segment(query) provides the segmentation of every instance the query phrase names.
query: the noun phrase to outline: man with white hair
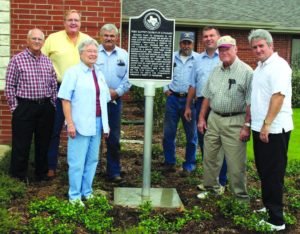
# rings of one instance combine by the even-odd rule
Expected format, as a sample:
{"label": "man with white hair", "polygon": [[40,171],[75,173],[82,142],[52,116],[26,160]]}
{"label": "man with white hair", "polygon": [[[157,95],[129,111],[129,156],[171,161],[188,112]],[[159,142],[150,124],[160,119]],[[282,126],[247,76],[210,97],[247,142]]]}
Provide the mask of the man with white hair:
{"label": "man with white hair", "polygon": [[45,38],[43,32],[36,28],[28,31],[27,42],[27,48],[23,51],[12,58],[9,63],[7,68],[5,94],[12,113],[12,152],[10,170],[10,174],[14,177],[26,182],[29,156],[31,143],[34,135],[35,147],[35,176],[37,181],[45,180],[49,179],[46,175],[48,170],[47,161],[47,154],[54,122],[55,106],[57,95],[57,87],[56,74],[52,63],[50,59],[41,53],[41,49],[44,43]]}
{"label": "man with white hair", "polygon": [[98,59],[96,63],[104,75],[107,84],[109,88],[112,101],[108,103],[108,116],[110,129],[110,133],[108,139],[106,139],[107,147],[107,164],[106,171],[108,180],[115,182],[119,182],[122,180],[121,175],[120,152],[120,142],[121,122],[122,102],[121,98],[129,89],[131,85],[128,80],[128,52],[116,45],[118,39],[118,28],[113,24],[105,24],[100,30],[100,38],[102,43],[99,47]]}
{"label": "man with white hair", "polygon": [[269,215],[269,221],[261,220],[260,223],[269,226],[272,231],[279,231],[285,229],[283,214],[283,188],[285,171],[287,163],[287,154],[290,135],[293,126],[291,102],[292,89],[291,80],[292,71],[288,63],[274,51],[273,40],[271,35],[268,31],[261,29],[251,31],[248,38],[254,55],[258,61],[258,65],[254,72],[252,85],[251,106],[251,126],[253,134],[253,142],[255,161],[259,176],[261,180],[262,199],[265,207],[258,211],[267,211]]}
{"label": "man with white hair", "polygon": [[[203,163],[204,172],[203,177],[203,183],[205,188],[218,194],[222,193],[218,178],[223,160],[218,157],[219,149],[223,147],[228,168],[228,173],[230,184],[230,188],[236,198],[242,201],[249,201],[249,198],[246,187],[246,143],[250,137],[250,98],[251,92],[252,68],[240,60],[237,56],[237,51],[236,40],[230,36],[223,36],[218,40],[217,44],[219,51],[219,56],[222,63],[216,66],[209,77],[207,82],[202,91],[204,98],[199,116],[198,127],[199,131],[203,134],[205,130],[204,141],[204,151],[205,155]],[[206,191],[198,194],[198,198],[203,199],[210,193]],[[206,116],[209,109],[211,109],[207,122]]]}

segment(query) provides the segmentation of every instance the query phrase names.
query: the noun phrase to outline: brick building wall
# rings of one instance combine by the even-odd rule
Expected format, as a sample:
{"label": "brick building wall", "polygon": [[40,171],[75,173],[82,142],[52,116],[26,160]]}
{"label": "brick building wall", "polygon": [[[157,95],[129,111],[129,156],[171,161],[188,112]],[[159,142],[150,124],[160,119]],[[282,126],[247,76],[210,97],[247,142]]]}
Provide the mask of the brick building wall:
{"label": "brick building wall", "polygon": [[[97,39],[99,30],[104,23],[115,23],[119,29],[120,26],[121,0],[48,0],[44,1],[36,0],[10,0],[11,10],[11,56],[24,49],[28,30],[37,27],[44,32],[46,36],[53,32],[63,29],[63,15],[66,10],[73,9],[81,10],[82,15],[82,24],[81,31],[84,32]],[[238,30],[220,29],[222,35],[228,34],[237,39],[238,49],[238,56],[244,61],[254,68],[257,65],[253,57],[247,41],[249,30]],[[11,142],[11,116],[3,90],[0,90],[0,144],[7,144]],[[290,63],[291,51],[292,37],[288,35],[278,34],[273,34],[275,44],[275,51],[279,51],[277,52]],[[128,23],[122,26],[122,47],[128,49]],[[201,39],[202,28],[197,30],[197,36],[198,40],[195,48],[197,52],[203,51],[203,47]]]}
{"label": "brick building wall", "polygon": [[[26,37],[29,30],[36,27],[41,29],[47,37],[50,33],[65,29],[64,28],[63,23],[63,18],[65,10],[74,9],[79,10],[82,15],[82,22],[81,31],[88,34],[95,39],[99,39],[98,36],[99,30],[104,23],[114,23],[118,28],[120,24],[121,0],[47,0],[43,1],[39,0],[11,0],[10,3],[11,25],[11,54],[12,56],[25,48],[26,44]],[[0,144],[9,144],[11,141],[11,115],[3,90],[0,90]]]}

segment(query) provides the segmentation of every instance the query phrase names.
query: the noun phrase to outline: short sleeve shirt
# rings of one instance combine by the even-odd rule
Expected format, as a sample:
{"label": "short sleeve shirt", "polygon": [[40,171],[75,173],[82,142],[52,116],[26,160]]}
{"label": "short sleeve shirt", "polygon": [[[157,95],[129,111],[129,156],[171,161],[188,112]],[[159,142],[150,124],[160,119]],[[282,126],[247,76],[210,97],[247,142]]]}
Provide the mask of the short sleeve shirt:
{"label": "short sleeve shirt", "polygon": [[285,96],[282,107],[276,117],[273,121],[270,127],[270,133],[276,134],[277,133],[282,133],[283,129],[287,132],[293,129],[292,111],[291,102],[292,90],[291,81],[292,71],[288,63],[276,53],[273,53],[267,60],[262,63],[259,61],[258,66],[254,71],[252,87],[251,104],[251,126],[254,131],[260,132],[261,129],[269,108],[270,100],[273,94],[280,93]]}
{"label": "short sleeve shirt", "polygon": [[226,68],[221,64],[216,67],[211,74],[205,86],[202,91],[203,96],[210,100],[210,106],[212,110],[220,113],[241,112],[246,112],[246,106],[250,105],[251,93],[251,84],[253,72],[252,68],[237,57],[236,58],[232,65]]}

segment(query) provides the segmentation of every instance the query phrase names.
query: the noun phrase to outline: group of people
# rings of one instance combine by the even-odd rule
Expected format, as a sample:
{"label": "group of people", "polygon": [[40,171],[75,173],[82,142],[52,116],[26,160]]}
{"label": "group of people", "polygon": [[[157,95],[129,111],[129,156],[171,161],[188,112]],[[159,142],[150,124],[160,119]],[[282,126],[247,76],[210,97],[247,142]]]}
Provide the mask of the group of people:
{"label": "group of people", "polygon": [[[188,177],[196,168],[196,153],[198,143],[201,149],[204,171],[202,184],[197,186],[203,191],[196,196],[203,200],[209,193],[224,194],[228,174],[230,188],[235,197],[242,201],[249,201],[246,183],[246,142],[250,139],[251,129],[253,136],[255,161],[261,182],[263,204],[271,219],[261,222],[268,225],[274,230],[283,230],[285,226],[283,218],[283,181],[287,160],[287,152],[290,133],[293,128],[291,101],[291,69],[287,62],[274,51],[272,35],[264,29],[251,30],[248,40],[254,55],[258,61],[258,65],[254,72],[251,67],[238,58],[236,40],[230,36],[221,36],[218,29],[211,26],[203,27],[202,36],[205,49],[200,55],[193,51],[195,39],[194,32],[183,32],[180,37],[179,50],[174,55],[174,69],[172,82],[163,88],[167,98],[163,133],[164,169],[168,172],[176,172],[176,134],[178,122],[182,120],[186,136],[186,151],[181,174]],[[84,205],[82,200],[93,197],[92,185],[98,162],[99,149],[103,132],[107,147],[107,179],[116,182],[122,180],[120,162],[120,132],[122,101],[120,97],[129,90],[128,73],[128,53],[116,45],[118,38],[118,30],[114,24],[105,24],[100,31],[101,46],[88,35],[80,32],[81,16],[77,10],[70,10],[65,13],[64,30],[50,34],[46,39],[41,29],[33,29],[28,32],[26,49],[12,58],[7,69],[5,93],[12,113],[12,151],[10,175],[26,182],[30,146],[34,135],[35,145],[35,175],[37,180],[46,180],[56,175],[58,151],[61,131],[64,125],[68,134],[68,142],[67,157],[69,169],[69,202]]]}
{"label": "group of people", "polygon": [[267,225],[274,231],[285,230],[283,214],[283,190],[284,176],[287,163],[287,153],[290,134],[293,128],[291,100],[291,69],[288,63],[274,51],[273,38],[267,30],[259,29],[250,31],[248,40],[254,56],[259,63],[255,70],[237,57],[238,50],[236,40],[229,35],[221,36],[218,29],[211,26],[203,27],[202,36],[205,49],[200,55],[193,51],[195,36],[193,32],[182,32],[180,38],[179,49],[174,56],[174,72],[172,82],[163,89],[167,97],[164,126],[163,147],[165,160],[163,164],[164,169],[169,172],[176,172],[176,134],[178,122],[181,118],[186,136],[186,145],[185,160],[182,165],[181,175],[186,176],[191,175],[192,171],[196,169],[196,151],[198,142],[202,153],[203,165],[203,184],[196,186],[203,191],[196,196],[200,199],[204,199],[210,194],[224,194],[228,173],[230,190],[237,199],[243,202],[249,202],[246,179],[246,143],[249,141],[252,129],[255,161],[258,173],[261,181],[262,199],[264,207],[258,211],[268,212],[269,219],[260,221],[259,225]]}
{"label": "group of people", "polygon": [[10,168],[10,175],[26,182],[30,147],[33,136],[35,148],[35,176],[37,181],[48,180],[56,176],[61,131],[64,125],[68,134],[68,142],[67,153],[69,185],[69,199],[71,203],[85,204],[81,200],[93,197],[92,185],[99,159],[99,149],[103,132],[107,147],[107,179],[116,182],[121,181],[120,154],[120,132],[122,103],[121,96],[129,90],[130,86],[128,79],[128,53],[116,45],[118,38],[118,28],[113,24],[105,24],[100,30],[101,45],[88,35],[80,32],[81,22],[81,14],[76,10],[68,10],[64,18],[64,30],[50,34],[46,40],[42,31],[36,28],[29,31],[27,37],[27,49],[12,57],[7,69],[5,93],[12,113],[12,152]]}

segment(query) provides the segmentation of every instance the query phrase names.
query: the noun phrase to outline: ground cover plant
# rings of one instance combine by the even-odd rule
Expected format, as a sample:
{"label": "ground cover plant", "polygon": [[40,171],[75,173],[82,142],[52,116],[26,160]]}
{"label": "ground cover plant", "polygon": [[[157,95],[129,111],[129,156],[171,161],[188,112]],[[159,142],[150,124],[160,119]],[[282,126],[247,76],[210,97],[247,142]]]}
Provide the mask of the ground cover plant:
{"label": "ground cover plant", "polygon": [[[163,155],[161,143],[162,139],[162,131],[154,128],[153,141],[153,154],[151,168],[151,187],[176,188],[176,189],[184,205],[184,209],[154,208],[151,203],[145,203],[135,208],[122,207],[113,204],[115,187],[142,187],[143,148],[142,144],[126,142],[121,144],[123,182],[119,184],[110,182],[105,179],[105,147],[101,152],[100,161],[94,183],[95,198],[85,202],[86,207],[72,206],[67,201],[68,184],[66,158],[66,150],[63,146],[60,151],[58,175],[53,181],[36,183],[30,175],[28,185],[12,179],[7,175],[9,160],[9,155],[0,164],[1,173],[0,178],[0,233],[244,233],[270,232],[267,227],[257,225],[258,221],[267,214],[252,213],[254,209],[261,208],[261,200],[260,185],[253,160],[249,157],[247,174],[250,199],[250,204],[240,203],[232,198],[228,186],[223,196],[210,196],[204,200],[198,200],[196,196],[198,192],[196,185],[200,183],[203,173],[200,152],[197,156],[198,169],[188,177],[182,177],[180,173],[181,164],[184,160],[184,144],[180,144],[177,150],[177,172],[167,173],[162,169]],[[284,188],[285,218],[288,227],[283,233],[300,233],[300,216],[299,212],[300,204],[300,157],[298,153],[289,160]],[[122,138],[128,140],[143,140],[143,124],[122,125]],[[135,120],[140,123],[143,117],[143,112],[132,103],[128,102],[124,107],[124,120]],[[33,175],[32,168],[33,161],[30,161],[30,174]],[[300,118],[300,113],[296,109],[295,114],[296,118]],[[180,135],[179,142],[184,141]],[[295,129],[294,134],[299,134]]]}

